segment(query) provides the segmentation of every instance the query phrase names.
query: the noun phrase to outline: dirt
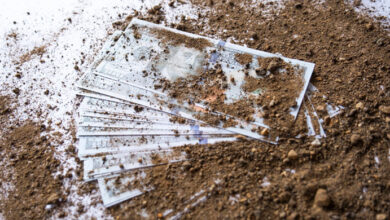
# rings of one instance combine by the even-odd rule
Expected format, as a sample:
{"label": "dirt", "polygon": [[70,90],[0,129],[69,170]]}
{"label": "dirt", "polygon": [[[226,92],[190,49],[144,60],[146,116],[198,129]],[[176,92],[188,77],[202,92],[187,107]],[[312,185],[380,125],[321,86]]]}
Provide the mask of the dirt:
{"label": "dirt", "polygon": [[[145,218],[139,210],[144,210],[150,219],[163,218],[165,211],[171,209],[175,211],[165,216],[169,217],[181,211],[184,219],[243,219],[388,219],[390,215],[390,164],[389,160],[390,136],[390,77],[390,39],[387,32],[373,20],[355,13],[350,6],[339,0],[328,0],[322,5],[312,1],[293,1],[280,11],[272,10],[267,14],[259,12],[267,8],[273,8],[276,3],[262,4],[258,7],[251,8],[252,1],[192,0],[193,5],[212,10],[207,13],[199,12],[200,18],[196,20],[184,19],[174,27],[194,33],[224,39],[234,39],[234,43],[245,44],[249,47],[315,63],[316,67],[311,82],[320,90],[312,98],[313,105],[320,106],[317,112],[325,120],[323,125],[327,136],[317,141],[308,136],[295,137],[296,132],[286,131],[277,146],[243,138],[236,142],[207,145],[188,146],[178,149],[186,152],[188,161],[154,168],[147,172],[146,186],[156,189],[107,210],[116,219]],[[0,96],[0,122],[3,129],[0,142],[2,163],[6,163],[7,171],[0,174],[2,185],[9,183],[14,186],[4,194],[7,198],[0,201],[1,213],[6,219],[48,219],[54,210],[60,210],[66,200],[61,178],[53,176],[58,170],[59,162],[54,156],[57,137],[41,136],[47,130],[42,124],[24,121],[10,125],[9,118],[13,117],[12,99],[7,96]],[[155,7],[146,15],[134,15],[158,24],[164,20],[162,7]],[[342,113],[332,118],[327,115],[323,107],[325,102],[344,106]],[[42,56],[45,47],[35,49],[20,57],[20,63],[26,62],[34,56]],[[300,133],[305,124],[305,118],[300,113],[293,129]],[[78,193],[91,193],[97,186],[85,184]],[[70,145],[67,151],[76,158],[74,146]],[[115,26],[124,29],[130,18]],[[88,208],[78,203],[78,212],[82,213]],[[279,65],[264,65],[272,70]],[[66,212],[60,212],[59,216],[66,217]],[[79,167],[76,171],[82,177],[82,172]]]}
{"label": "dirt", "polygon": [[[50,127],[46,127],[42,122],[22,121],[13,121],[15,118],[15,109],[18,107],[15,99],[11,96],[0,96],[0,125],[2,134],[0,142],[0,146],[1,166],[6,168],[0,174],[2,196],[0,202],[1,215],[6,219],[47,219],[55,212],[61,209],[67,200],[65,188],[63,186],[63,178],[71,178],[55,174],[61,170],[61,162],[55,158],[56,146],[62,141],[61,137],[51,132]],[[74,156],[75,151],[70,145],[68,152]]]}
{"label": "dirt", "polygon": [[[257,58],[260,66],[257,70],[257,74],[264,76],[260,79],[258,79],[248,76],[246,80],[248,82],[244,86],[244,91],[251,92],[255,91],[258,88],[262,88],[264,91],[262,95],[257,98],[256,103],[263,107],[263,117],[265,118],[264,122],[273,130],[271,135],[282,137],[296,136],[297,134],[292,135],[289,131],[295,124],[295,118],[290,113],[290,109],[297,107],[296,99],[299,95],[304,85],[302,70],[296,69],[290,64],[285,62],[279,58]],[[264,75],[269,71],[270,75]]]}
{"label": "dirt", "polygon": [[35,47],[30,51],[26,53],[20,57],[18,62],[20,65],[31,60],[34,56],[37,56],[42,57],[43,54],[46,53],[46,47],[44,44],[43,46],[37,47]]}
{"label": "dirt", "polygon": [[[223,122],[223,127],[229,127],[237,124],[231,118],[220,115],[211,114],[211,112],[220,112],[248,122],[254,121],[255,107],[262,107],[261,115],[265,122],[272,130],[270,137],[274,138],[279,137],[285,137],[291,135],[290,131],[295,123],[295,119],[290,113],[290,109],[297,107],[296,99],[299,95],[303,88],[304,83],[302,70],[295,67],[279,58],[265,58],[257,57],[259,66],[256,70],[257,78],[246,74],[245,78],[245,82],[242,86],[242,90],[248,95],[230,104],[226,104],[226,97],[224,93],[228,87],[235,84],[234,77],[228,80],[219,63],[215,67],[204,71],[199,69],[198,74],[182,77],[173,82],[164,80],[160,83],[164,89],[168,91],[169,95],[182,103],[194,104],[195,103],[204,103],[210,108],[204,109],[197,114],[196,118],[212,125],[216,126]],[[234,58],[243,65],[246,71],[247,66],[252,63],[253,56],[248,54],[239,54]],[[260,94],[257,96],[251,95],[261,88]],[[264,135],[260,129],[258,132]]]}
{"label": "dirt", "polygon": [[[202,68],[195,70],[199,73],[180,78],[174,81],[169,81],[164,79],[154,86],[157,89],[163,88],[163,91],[168,90],[169,95],[180,103],[187,103],[191,105],[201,103],[207,105],[208,109],[201,109],[196,118],[215,126],[221,125],[226,128],[238,124],[230,117],[211,113],[214,112],[220,112],[248,122],[253,122],[255,117],[256,108],[262,108],[261,115],[265,123],[273,130],[269,136],[273,139],[290,135],[289,131],[295,123],[295,117],[290,114],[291,109],[298,106],[296,100],[299,96],[303,88],[304,83],[303,78],[303,70],[293,66],[280,58],[276,57],[265,58],[263,57],[256,57],[259,66],[256,70],[257,78],[249,75],[250,66],[253,65],[253,55],[245,53],[241,54],[237,53],[234,59],[243,66],[242,70],[246,75],[242,90],[247,93],[243,98],[230,104],[226,104],[226,100],[225,91],[230,87],[236,84],[234,76],[227,78],[221,67],[221,62],[214,65],[209,65],[207,57],[204,61],[203,66],[212,66],[206,70]],[[183,35],[159,29],[153,29],[152,31],[166,46],[171,45],[175,46],[182,45],[202,51],[207,47],[213,46],[210,42],[202,38],[193,38]],[[133,27],[135,38],[140,38],[137,28]],[[264,135],[263,129],[259,129],[259,133]],[[262,89],[257,94],[260,87]]]}
{"label": "dirt", "polygon": [[11,110],[9,106],[10,104],[10,97],[6,96],[0,96],[0,116],[4,116],[9,113],[11,112]]}
{"label": "dirt", "polygon": [[[226,127],[237,124],[230,118],[220,115],[211,114],[211,112],[220,112],[248,121],[253,121],[254,107],[250,99],[243,99],[230,104],[225,104],[225,95],[223,94],[228,85],[227,78],[224,74],[221,68],[217,64],[217,67],[206,71],[201,71],[197,74],[184,78],[180,78],[173,82],[168,81],[166,80],[161,83],[164,89],[168,90],[169,95],[180,102],[192,105],[195,103],[207,103],[210,109],[202,109],[196,117],[201,120],[211,125],[219,125],[221,121],[226,122],[223,126]],[[199,82],[203,82],[202,86]]]}
{"label": "dirt", "polygon": [[[296,137],[291,133],[280,140],[278,145],[270,145],[255,141],[242,139],[236,142],[202,146],[189,146],[182,149],[188,153],[189,164],[176,164],[155,168],[149,175],[148,186],[154,186],[155,190],[110,209],[109,212],[116,218],[141,218],[139,210],[144,210],[153,219],[163,217],[166,210],[173,209],[175,213],[185,210],[184,219],[201,219],[206,216],[211,219],[229,218],[262,219],[388,219],[390,212],[390,162],[388,158],[390,143],[389,110],[390,102],[389,93],[390,39],[387,32],[376,22],[353,11],[352,6],[337,0],[329,0],[322,4],[311,1],[293,1],[280,11],[272,10],[269,16],[258,11],[274,7],[273,4],[263,4],[258,8],[248,8],[249,1],[203,1],[193,0],[193,5],[212,10],[207,13],[199,13],[201,17],[197,20],[185,19],[173,26],[180,26],[189,32],[227,39],[231,37],[239,44],[244,43],[249,47],[267,51],[315,63],[316,67],[311,82],[320,90],[312,98],[313,105],[320,106],[317,113],[326,120],[323,125],[327,136],[319,140],[306,136]],[[325,102],[344,106],[344,110],[337,117],[328,117],[323,107]],[[197,199],[191,200],[191,196],[202,190],[204,199],[194,203]],[[299,128],[304,125],[304,118],[301,112],[296,122]],[[142,18],[155,21],[150,14]]]}
{"label": "dirt", "polygon": [[251,63],[253,58],[253,56],[249,54],[236,54],[235,57],[236,61],[240,63],[240,64],[244,66]]}
{"label": "dirt", "polygon": [[173,46],[183,45],[189,48],[193,48],[202,51],[204,48],[212,46],[212,43],[207,40],[208,39],[200,38],[192,38],[179,33],[174,33],[170,31],[155,28],[157,29],[152,29],[152,33],[162,40],[163,43],[168,44],[168,43]]}
{"label": "dirt", "polygon": [[27,121],[18,127],[10,130],[4,137],[0,145],[2,160],[7,162],[8,171],[1,174],[1,179],[3,184],[8,184],[12,186],[7,192],[7,199],[1,201],[0,205],[3,216],[7,219],[41,219],[49,217],[53,210],[57,209],[64,203],[65,199],[62,186],[62,180],[54,177],[54,175],[60,165],[60,161],[55,159],[53,141],[51,137],[39,135],[46,129],[43,125]]}

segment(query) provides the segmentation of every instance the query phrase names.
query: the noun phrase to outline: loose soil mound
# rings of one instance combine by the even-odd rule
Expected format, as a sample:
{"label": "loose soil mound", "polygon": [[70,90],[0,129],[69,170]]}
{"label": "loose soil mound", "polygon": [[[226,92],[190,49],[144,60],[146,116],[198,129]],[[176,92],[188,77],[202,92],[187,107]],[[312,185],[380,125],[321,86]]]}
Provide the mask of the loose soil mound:
{"label": "loose soil mound", "polygon": [[[390,40],[388,33],[372,20],[356,13],[350,6],[339,0],[330,0],[321,5],[311,1],[293,1],[276,14],[271,14],[271,20],[259,11],[271,5],[260,5],[264,8],[250,8],[251,1],[229,1],[221,0],[203,1],[193,0],[193,4],[211,10],[207,14],[198,13],[201,17],[196,20],[184,19],[176,26],[183,30],[198,34],[204,34],[225,39],[232,37],[240,44],[246,44],[250,47],[316,63],[312,83],[328,97],[314,97],[313,102],[320,105],[326,101],[345,106],[343,114],[327,120],[324,126],[327,136],[319,142],[307,137],[297,138],[292,137],[283,138],[277,146],[264,144],[257,141],[244,141],[211,145],[205,148],[199,146],[184,148],[189,155],[190,163],[167,166],[148,174],[150,178],[148,183],[156,189],[153,191],[109,210],[114,217],[125,218],[133,218],[139,214],[142,209],[151,214],[150,218],[162,217],[164,211],[170,208],[177,210],[188,208],[185,218],[197,219],[208,218],[213,219],[220,218],[273,219],[277,218],[298,219],[316,218],[320,219],[379,218],[387,218],[390,207],[390,179],[389,154],[390,140],[389,113],[386,109],[390,106],[389,90]],[[185,202],[195,193],[202,190],[206,191],[207,199],[193,208]],[[143,18],[152,21],[161,21],[161,15],[149,14]]]}
{"label": "loose soil mound", "polygon": [[0,206],[3,211],[2,214],[7,219],[43,219],[49,217],[53,209],[58,207],[65,199],[63,196],[62,181],[53,177],[60,163],[53,155],[54,150],[54,146],[51,145],[51,141],[45,136],[40,135],[41,131],[45,130],[44,126],[30,122],[26,122],[25,124],[12,130],[7,134],[3,136],[5,138],[0,145],[2,160],[7,162],[7,172],[2,172],[0,176],[2,184],[11,185],[7,192],[7,199],[1,201]]}

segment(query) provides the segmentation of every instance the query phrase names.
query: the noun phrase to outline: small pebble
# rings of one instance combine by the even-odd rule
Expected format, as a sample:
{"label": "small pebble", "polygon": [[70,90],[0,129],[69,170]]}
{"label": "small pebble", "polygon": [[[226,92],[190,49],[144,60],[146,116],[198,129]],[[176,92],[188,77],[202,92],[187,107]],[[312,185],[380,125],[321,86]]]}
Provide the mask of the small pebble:
{"label": "small pebble", "polygon": [[360,135],[356,134],[352,134],[351,138],[350,139],[352,145],[355,145],[361,141],[361,139]]}
{"label": "small pebble", "polygon": [[374,27],[372,23],[370,22],[371,23],[367,23],[365,26],[368,31],[370,31],[374,29]]}
{"label": "small pebble", "polygon": [[390,114],[390,106],[383,106],[383,105],[379,107],[379,110],[384,113],[386,114]]}
{"label": "small pebble", "polygon": [[191,163],[188,161],[186,161],[183,163],[183,167],[187,170],[191,168]]}
{"label": "small pebble", "polygon": [[354,6],[357,7],[361,6],[361,0],[354,0],[353,3]]}
{"label": "small pebble", "polygon": [[310,143],[312,144],[310,145],[317,147],[321,145],[321,142],[317,139],[316,139]]}
{"label": "small pebble", "polygon": [[295,150],[290,150],[288,153],[288,157],[290,160],[294,160],[298,159],[298,155]]}
{"label": "small pebble", "polygon": [[273,100],[275,99],[271,100],[270,104],[269,102],[269,107],[273,107],[275,104],[275,100]]}
{"label": "small pebble", "polygon": [[277,62],[273,60],[269,63],[269,64],[267,68],[268,71],[272,72],[276,71],[279,67],[279,66],[278,62]]}
{"label": "small pebble", "polygon": [[261,132],[260,134],[263,136],[268,136],[269,132],[267,128],[264,128]]}
{"label": "small pebble", "polygon": [[357,108],[355,109],[363,109],[364,108],[364,104],[362,102],[358,102],[360,103],[357,103],[355,107]]}
{"label": "small pebble", "polygon": [[45,206],[45,210],[51,210],[54,206],[52,204],[48,204]]}
{"label": "small pebble", "polygon": [[20,89],[19,88],[15,88],[12,90],[14,94],[19,95],[20,93]]}
{"label": "small pebble", "polygon": [[50,195],[47,199],[47,203],[50,204],[52,204],[56,202],[57,200],[58,202],[59,197],[57,193],[54,193],[50,194]]}
{"label": "small pebble", "polygon": [[324,105],[320,105],[316,107],[316,110],[320,112],[325,112],[326,110],[326,106]]}
{"label": "small pebble", "polygon": [[314,200],[314,205],[318,206],[319,207],[327,207],[330,203],[330,199],[328,195],[326,190],[321,188],[317,190]]}
{"label": "small pebble", "polygon": [[376,216],[376,220],[387,220],[388,219],[386,214],[380,213],[382,214],[377,214]]}

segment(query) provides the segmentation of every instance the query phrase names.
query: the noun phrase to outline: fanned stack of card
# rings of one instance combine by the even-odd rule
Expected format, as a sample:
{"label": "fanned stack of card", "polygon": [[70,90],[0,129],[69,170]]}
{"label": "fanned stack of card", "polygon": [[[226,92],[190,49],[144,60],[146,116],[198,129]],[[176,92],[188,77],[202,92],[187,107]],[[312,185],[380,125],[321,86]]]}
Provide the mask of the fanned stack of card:
{"label": "fanned stack of card", "polygon": [[127,186],[136,179],[144,178],[143,169],[152,169],[156,166],[186,160],[186,155],[174,149],[180,146],[189,145],[196,146],[234,140],[244,137],[276,144],[278,140],[278,134],[275,130],[276,122],[284,117],[295,120],[303,101],[314,66],[314,64],[248,48],[180,31],[134,18],[125,31],[116,31],[105,45],[91,68],[78,83],[79,95],[83,97],[79,110],[78,129],[77,134],[79,138],[78,153],[84,164],[84,181],[98,180],[104,205],[108,207],[139,195],[148,190],[154,190],[146,187],[120,187],[113,182],[116,177],[121,177],[121,183]]}

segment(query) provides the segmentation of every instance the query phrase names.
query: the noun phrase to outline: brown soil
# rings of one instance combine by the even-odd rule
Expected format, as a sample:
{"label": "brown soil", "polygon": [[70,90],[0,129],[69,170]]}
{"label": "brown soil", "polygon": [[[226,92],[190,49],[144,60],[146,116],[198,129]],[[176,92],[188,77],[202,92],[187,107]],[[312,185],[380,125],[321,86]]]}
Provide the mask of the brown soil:
{"label": "brown soil", "polygon": [[[273,4],[262,5],[258,8],[249,8],[250,1],[227,1],[222,0],[204,1],[192,0],[193,4],[210,9],[209,13],[200,13],[201,18],[196,20],[184,19],[177,25],[189,32],[219,37],[225,39],[231,36],[251,47],[271,52],[278,52],[288,57],[314,62],[316,66],[312,82],[326,98],[318,94],[312,100],[315,106],[323,106],[325,102],[343,105],[346,109],[339,115],[325,120],[324,127],[327,137],[314,144],[313,139],[305,136],[297,139],[293,136],[282,138],[277,146],[246,140],[236,142],[186,148],[191,164],[177,164],[153,169],[148,185],[156,187],[153,191],[109,210],[114,217],[123,218],[140,218],[137,211],[142,209],[151,214],[150,218],[162,217],[164,211],[171,208],[176,212],[189,208],[185,218],[201,219],[206,216],[210,219],[240,218],[251,219],[376,219],[388,219],[390,212],[390,163],[388,158],[390,145],[390,98],[389,93],[390,39],[387,32],[374,21],[356,14],[350,6],[339,0],[328,0],[323,5],[310,1],[292,1],[276,15],[271,11],[270,18],[259,11]],[[207,199],[192,208],[187,202],[191,195],[204,189]],[[303,127],[304,118],[301,113],[296,121]],[[318,111],[319,115],[326,116],[322,107]],[[150,14],[143,18],[154,21]],[[374,157],[381,162],[376,164]]]}
{"label": "brown soil", "polygon": [[[189,161],[151,169],[145,183],[156,190],[107,210],[111,215],[119,219],[140,219],[139,211],[144,209],[152,220],[162,216],[165,210],[172,209],[176,212],[188,208],[183,218],[192,219],[231,219],[235,218],[258,219],[388,219],[390,207],[390,163],[388,158],[390,145],[390,80],[389,76],[390,56],[390,39],[387,32],[374,21],[356,14],[350,6],[339,0],[328,0],[321,6],[312,1],[291,1],[282,11],[265,16],[261,11],[273,4],[262,5],[258,8],[249,8],[253,1],[192,0],[194,5],[212,10],[208,13],[199,13],[201,17],[197,20],[183,19],[181,23],[172,25],[189,32],[227,39],[232,36],[240,44],[244,43],[250,47],[281,54],[285,56],[313,62],[317,65],[311,82],[321,91],[311,99],[316,106],[322,106],[327,102],[345,106],[342,114],[325,120],[324,127],[327,137],[320,140],[320,144],[312,144],[313,138],[305,137],[297,138],[292,134],[279,140],[279,145],[271,145],[242,138],[238,142],[186,147],[180,149],[187,152]],[[52,138],[39,135],[46,129],[43,125],[26,122],[10,126],[7,118],[12,116],[11,100],[7,97],[0,97],[0,122],[3,129],[0,144],[2,161],[8,167],[0,175],[3,186],[9,183],[15,187],[7,191],[7,199],[0,201],[3,216],[8,219],[41,219],[48,218],[53,209],[45,209],[45,205],[52,204],[57,208],[65,201],[60,179],[52,177],[60,163],[52,156],[55,150]],[[161,7],[156,7],[142,18],[158,23],[165,19]],[[28,61],[34,55],[40,56],[43,48],[37,48],[20,58],[21,63]],[[85,185],[80,193],[91,192],[96,185]],[[300,113],[296,122],[301,129],[304,124],[304,118]],[[206,200],[191,208],[192,203],[203,195]],[[317,112],[323,117],[327,117],[322,107]],[[192,196],[202,190],[202,194],[189,202]],[[86,208],[80,204],[78,210],[81,214]],[[74,148],[70,146],[69,150],[74,156]],[[128,20],[119,25],[123,29]],[[380,164],[374,161],[377,156]]]}
{"label": "brown soil", "polygon": [[[295,125],[294,117],[289,113],[291,108],[297,106],[296,99],[302,90],[304,84],[302,76],[301,70],[295,68],[290,64],[285,62],[279,58],[258,58],[258,60],[260,67],[256,70],[257,74],[262,75],[264,78],[256,79],[250,76],[246,77],[246,84],[244,84],[244,91],[252,92],[259,88],[264,90],[263,94],[256,99],[256,104],[263,107],[263,116],[265,119],[265,123],[272,128],[272,136],[289,137],[299,135],[297,134],[292,134],[288,131]],[[266,75],[267,71],[271,74]]]}
{"label": "brown soil", "polygon": [[251,63],[253,58],[253,56],[249,54],[236,54],[235,57],[236,61],[240,63],[240,64],[244,66]]}
{"label": "brown soil", "polygon": [[[165,80],[161,82],[162,86],[171,96],[179,101],[191,104],[196,103],[206,103],[209,107],[198,114],[197,118],[211,125],[218,125],[222,122],[234,122],[226,117],[208,114],[209,111],[214,112],[221,112],[249,122],[254,121],[255,106],[263,107],[263,116],[266,124],[272,128],[272,138],[279,136],[286,136],[290,135],[289,131],[294,124],[295,119],[290,113],[290,108],[297,106],[296,100],[303,88],[303,80],[301,70],[296,68],[279,58],[257,58],[260,66],[256,71],[261,78],[257,78],[247,75],[242,89],[249,94],[260,88],[263,90],[259,96],[255,96],[249,95],[242,99],[231,104],[225,104],[225,97],[224,92],[229,84],[234,84],[234,81],[229,82],[218,63],[215,68],[204,71],[200,70],[198,74],[189,76],[185,78],[180,78],[173,82]],[[245,66],[252,62],[252,56],[248,54],[239,54],[236,58]],[[235,125],[235,123],[224,123],[223,126],[227,127]]]}
{"label": "brown soil", "polygon": [[19,64],[22,64],[31,60],[34,56],[38,56],[42,57],[43,54],[46,53],[46,46],[42,46],[38,47],[34,47],[34,49],[26,53],[19,58]]}
{"label": "brown soil", "polygon": [[[62,185],[62,181],[53,177],[61,162],[53,157],[54,147],[50,138],[40,135],[41,131],[45,130],[44,126],[30,122],[26,122],[25,124],[10,131],[1,142],[1,155],[4,161],[8,161],[8,172],[2,173],[1,178],[3,183],[11,184],[12,188],[8,191],[7,199],[1,202],[2,213],[6,219],[40,219],[48,217],[52,211],[64,202]],[[53,206],[52,208],[47,208],[46,205]]]}
{"label": "brown soil", "polygon": [[6,96],[0,96],[0,116],[4,116],[9,113],[11,112],[11,110],[9,106],[10,104],[10,97]]}
{"label": "brown soil", "polygon": [[169,44],[174,46],[183,45],[189,48],[193,48],[199,50],[203,50],[204,48],[212,46],[212,45],[213,44],[206,39],[202,38],[192,38],[178,33],[174,33],[166,30],[159,29],[155,29],[151,31],[154,34],[159,38],[163,40],[161,41],[166,44],[169,43]]}

